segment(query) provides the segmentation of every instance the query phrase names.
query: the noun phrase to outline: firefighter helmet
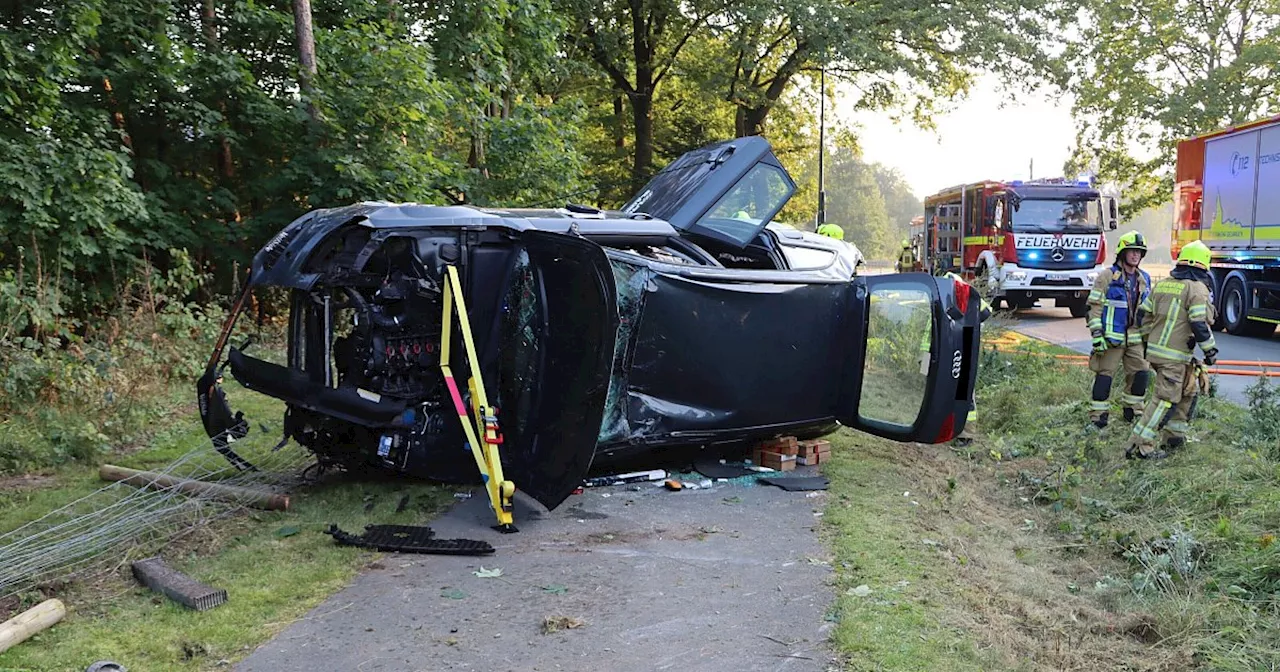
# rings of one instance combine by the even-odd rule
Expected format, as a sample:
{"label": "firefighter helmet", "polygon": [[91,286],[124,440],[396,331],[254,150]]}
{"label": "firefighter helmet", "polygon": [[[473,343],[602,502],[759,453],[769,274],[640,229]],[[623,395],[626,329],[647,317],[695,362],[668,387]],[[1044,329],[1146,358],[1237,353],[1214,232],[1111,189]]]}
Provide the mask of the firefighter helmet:
{"label": "firefighter helmet", "polygon": [[816,233],[839,240],[844,240],[844,232],[843,228],[835,224],[825,223],[818,227]]}
{"label": "firefighter helmet", "polygon": [[1189,243],[1182,248],[1178,255],[1177,262],[1180,265],[1187,264],[1205,270],[1209,270],[1211,254],[1210,249],[1202,242],[1197,240]]}
{"label": "firefighter helmet", "polygon": [[1143,235],[1136,231],[1130,231],[1124,234],[1119,238],[1117,246],[1117,255],[1122,254],[1129,249],[1137,249],[1144,258],[1148,250]]}

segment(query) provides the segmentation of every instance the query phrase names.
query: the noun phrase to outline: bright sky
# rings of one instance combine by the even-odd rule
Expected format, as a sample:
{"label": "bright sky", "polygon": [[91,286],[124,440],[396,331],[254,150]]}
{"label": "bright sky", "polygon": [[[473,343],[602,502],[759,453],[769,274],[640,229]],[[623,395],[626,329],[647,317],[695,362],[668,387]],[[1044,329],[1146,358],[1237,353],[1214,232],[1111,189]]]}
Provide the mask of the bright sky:
{"label": "bright sky", "polygon": [[1006,99],[1003,110],[994,77],[980,78],[966,99],[952,106],[950,112],[935,117],[936,131],[923,131],[908,120],[897,126],[884,114],[850,111],[851,101],[842,106],[839,100],[834,101],[835,114],[842,123],[855,127],[866,160],[899,168],[917,196],[922,198],[949,186],[986,179],[999,180],[1027,179],[1030,161],[1034,160],[1034,175],[1041,178],[1061,176],[1062,165],[1069,156],[1075,134],[1070,112],[1071,100],[1053,100],[1045,93],[1019,95],[1018,99]]}

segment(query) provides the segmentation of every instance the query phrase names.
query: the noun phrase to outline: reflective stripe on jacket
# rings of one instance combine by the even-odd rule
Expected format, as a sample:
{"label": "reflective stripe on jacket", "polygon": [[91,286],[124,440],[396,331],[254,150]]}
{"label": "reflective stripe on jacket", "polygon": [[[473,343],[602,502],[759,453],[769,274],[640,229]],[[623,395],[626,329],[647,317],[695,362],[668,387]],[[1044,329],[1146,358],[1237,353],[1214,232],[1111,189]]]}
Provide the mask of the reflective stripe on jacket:
{"label": "reflective stripe on jacket", "polygon": [[1130,306],[1137,307],[1147,300],[1151,291],[1151,278],[1147,272],[1138,268],[1136,296],[1131,297],[1125,272],[1117,264],[1110,268],[1110,275],[1100,274],[1087,298],[1090,306],[1088,325],[1090,331],[1102,331],[1107,343],[1112,346],[1141,343],[1140,317],[1131,313]]}
{"label": "reflective stripe on jacket", "polygon": [[1216,344],[1208,325],[1212,324],[1214,313],[1209,291],[1200,281],[1168,278],[1156,285],[1140,308],[1147,315],[1143,318],[1142,331],[1148,335],[1147,358],[1182,363],[1190,362],[1196,342],[1192,322],[1206,323],[1201,333],[1209,333],[1208,340],[1198,343],[1203,351],[1215,348]]}

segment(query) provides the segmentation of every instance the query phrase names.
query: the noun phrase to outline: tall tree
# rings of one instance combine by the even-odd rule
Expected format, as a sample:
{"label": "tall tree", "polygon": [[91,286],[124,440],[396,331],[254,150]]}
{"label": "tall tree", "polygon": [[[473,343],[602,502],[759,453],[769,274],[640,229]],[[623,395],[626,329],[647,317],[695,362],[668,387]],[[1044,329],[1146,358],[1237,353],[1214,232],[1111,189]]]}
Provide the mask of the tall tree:
{"label": "tall tree", "polygon": [[[299,85],[304,94],[310,98],[314,93],[314,81],[317,71],[314,35],[310,0],[293,0],[293,10],[295,30],[295,38],[298,50],[299,76]],[[308,111],[313,120],[317,118],[316,108],[308,101]]]}
{"label": "tall tree", "polygon": [[1064,56],[1065,83],[1076,96],[1077,152],[1068,169],[1094,167],[1102,177],[1126,184],[1126,200],[1132,212],[1171,198],[1172,176],[1170,172],[1177,140],[1280,111],[1280,4],[1263,0],[1088,0],[1085,4],[1080,39],[1072,41]]}
{"label": "tall tree", "polygon": [[856,106],[870,110],[911,103],[913,116],[924,121],[939,102],[966,91],[974,69],[997,71],[1023,89],[1049,73],[1050,61],[1044,54],[1044,45],[1054,39],[1055,0],[959,0],[943,3],[922,3],[915,0],[743,0],[729,6],[719,21],[713,21],[731,58],[723,59],[723,96],[737,107],[736,128],[738,135],[762,134],[769,114],[796,79],[825,69],[830,79],[850,84],[859,94]]}
{"label": "tall tree", "polygon": [[573,34],[581,37],[574,42],[578,51],[587,55],[626,97],[631,107],[634,139],[632,171],[633,188],[638,189],[650,176],[653,169],[654,149],[654,104],[658,89],[677,61],[681,52],[696,35],[707,28],[708,19],[721,8],[719,0],[688,3],[675,0],[563,0],[561,6],[575,21]]}

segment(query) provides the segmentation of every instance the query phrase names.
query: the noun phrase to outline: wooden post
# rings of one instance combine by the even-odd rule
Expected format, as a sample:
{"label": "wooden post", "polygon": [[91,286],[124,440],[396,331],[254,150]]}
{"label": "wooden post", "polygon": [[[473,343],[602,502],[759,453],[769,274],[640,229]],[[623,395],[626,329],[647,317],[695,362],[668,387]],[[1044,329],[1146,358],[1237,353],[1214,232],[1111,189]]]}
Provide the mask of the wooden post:
{"label": "wooden post", "polygon": [[0,625],[0,653],[61,621],[67,612],[64,605],[59,599],[49,599],[18,615]]}
{"label": "wooden post", "polygon": [[250,506],[261,509],[282,511],[288,510],[290,503],[288,495],[265,492],[247,488],[180,478],[154,472],[135,470],[103,463],[100,468],[100,476],[103,480],[121,482],[140,488],[151,487],[161,489],[172,488],[185,493]]}

